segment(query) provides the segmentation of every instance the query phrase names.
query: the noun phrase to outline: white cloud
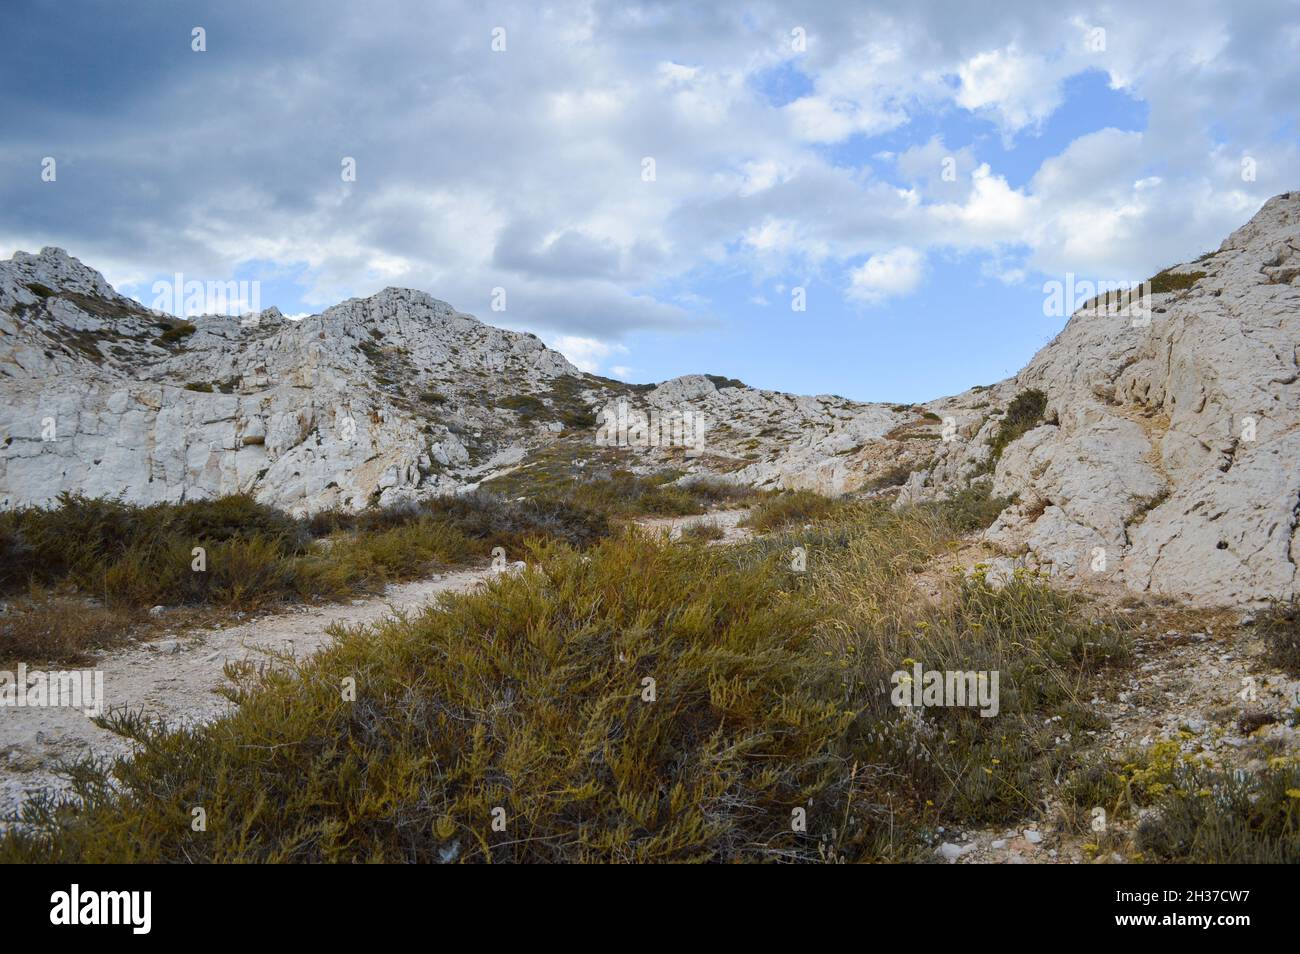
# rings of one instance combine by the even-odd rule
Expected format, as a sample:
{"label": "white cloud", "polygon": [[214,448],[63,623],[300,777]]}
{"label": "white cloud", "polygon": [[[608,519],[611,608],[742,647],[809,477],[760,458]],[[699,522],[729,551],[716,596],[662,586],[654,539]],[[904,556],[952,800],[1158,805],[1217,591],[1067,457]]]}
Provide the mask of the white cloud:
{"label": "white cloud", "polygon": [[1004,131],[1013,133],[1031,124],[1038,125],[1061,104],[1060,82],[1062,70],[1060,64],[1051,62],[1043,56],[1023,54],[1014,44],[1005,48],[979,53],[960,65],[957,71],[961,85],[955,97],[956,102],[968,110],[987,110],[995,114]]}
{"label": "white cloud", "polygon": [[924,258],[917,250],[904,246],[873,255],[860,266],[850,271],[850,286],[847,293],[849,297],[869,304],[876,304],[888,298],[910,293],[920,285],[924,271]]}
{"label": "white cloud", "polygon": [[602,363],[613,354],[627,354],[627,348],[621,345],[607,343],[593,338],[569,335],[560,335],[549,342],[550,346],[558,350],[576,366],[586,372],[594,373],[598,371]]}

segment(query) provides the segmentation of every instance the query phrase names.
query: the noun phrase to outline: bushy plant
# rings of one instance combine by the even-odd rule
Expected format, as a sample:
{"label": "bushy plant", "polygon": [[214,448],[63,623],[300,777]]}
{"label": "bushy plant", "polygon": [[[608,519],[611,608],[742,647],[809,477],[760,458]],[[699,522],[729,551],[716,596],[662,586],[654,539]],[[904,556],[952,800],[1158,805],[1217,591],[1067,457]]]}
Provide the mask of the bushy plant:
{"label": "bushy plant", "polygon": [[744,524],[758,532],[765,532],[797,524],[804,524],[825,519],[850,505],[844,501],[807,490],[784,491],[759,500]]}
{"label": "bushy plant", "polygon": [[1270,662],[1295,677],[1300,677],[1300,603],[1293,601],[1289,603],[1276,603],[1260,614],[1256,628],[1267,646]]}
{"label": "bushy plant", "polygon": [[996,433],[990,442],[992,460],[997,461],[1006,447],[1042,422],[1046,407],[1046,397],[1043,392],[1037,389],[1028,389],[1017,394],[1010,403]]}

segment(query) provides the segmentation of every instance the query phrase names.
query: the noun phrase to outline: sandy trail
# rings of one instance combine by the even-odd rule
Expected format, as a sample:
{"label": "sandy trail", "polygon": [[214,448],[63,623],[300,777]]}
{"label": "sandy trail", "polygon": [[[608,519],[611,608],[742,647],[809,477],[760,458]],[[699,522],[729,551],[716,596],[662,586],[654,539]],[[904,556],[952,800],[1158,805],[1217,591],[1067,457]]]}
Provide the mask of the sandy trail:
{"label": "sandy trail", "polygon": [[715,511],[704,514],[675,517],[665,517],[647,518],[636,521],[638,525],[652,531],[667,531],[671,540],[680,537],[683,529],[698,524],[714,524],[723,531],[723,536],[714,542],[720,544],[737,542],[751,538],[754,534],[747,528],[739,526],[740,522],[751,513],[749,508]]}
{"label": "sandy trail", "polygon": [[[331,639],[325,631],[334,624],[354,625],[376,622],[395,613],[419,611],[444,592],[465,592],[492,574],[488,568],[474,568],[389,586],[382,595],[350,602],[299,606],[253,618],[219,629],[194,629],[172,637],[104,652],[93,665],[103,674],[104,710],[126,707],[144,710],[173,724],[211,720],[228,711],[232,704],[213,690],[226,682],[223,672],[226,663],[244,660],[259,662],[286,652],[302,657],[313,654]],[[79,755],[111,756],[129,753],[132,743],[94,724],[80,709],[61,707],[35,708],[0,707],[0,818],[8,814],[37,789],[63,789],[67,783],[52,771],[56,762]]]}

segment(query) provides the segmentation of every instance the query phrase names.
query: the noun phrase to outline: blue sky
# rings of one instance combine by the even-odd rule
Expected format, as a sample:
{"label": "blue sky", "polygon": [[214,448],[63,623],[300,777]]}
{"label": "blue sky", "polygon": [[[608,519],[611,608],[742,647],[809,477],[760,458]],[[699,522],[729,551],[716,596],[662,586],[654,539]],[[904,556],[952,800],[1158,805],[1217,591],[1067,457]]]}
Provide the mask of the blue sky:
{"label": "blue sky", "polygon": [[[153,282],[179,272],[198,281],[260,280],[260,304],[298,315],[393,284],[420,288],[494,324],[534,331],[588,369],[640,382],[709,371],[773,389],[916,402],[1014,373],[1063,323],[1043,314],[1044,281],[1138,279],[1215,246],[1273,194],[1299,187],[1300,16],[1294,3],[1002,3],[986,9],[944,2],[706,5],[666,2],[573,3],[546,9],[530,3],[301,2],[220,4],[84,2],[72,18],[60,3],[18,0],[7,8],[10,53],[0,67],[0,254],[58,244],[149,304]],[[495,288],[508,295],[504,313],[489,308]],[[344,158],[356,159],[355,182],[339,175]],[[57,179],[42,181],[42,162],[57,160]],[[807,310],[791,310],[793,290],[803,289]]]}

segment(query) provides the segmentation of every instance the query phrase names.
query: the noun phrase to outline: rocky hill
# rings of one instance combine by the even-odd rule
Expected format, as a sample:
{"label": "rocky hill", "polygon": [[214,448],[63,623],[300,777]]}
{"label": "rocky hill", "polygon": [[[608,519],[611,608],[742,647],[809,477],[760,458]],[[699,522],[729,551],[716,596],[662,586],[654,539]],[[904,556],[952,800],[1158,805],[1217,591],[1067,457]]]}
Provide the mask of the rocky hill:
{"label": "rocky hill", "polygon": [[[1149,319],[1086,305],[1073,315],[1063,331],[1010,380],[930,404],[930,409],[953,424],[955,439],[937,444],[934,462],[912,474],[901,495],[904,501],[942,496],[971,483],[988,483],[993,494],[1015,500],[985,536],[1000,549],[1035,566],[1046,565],[1068,577],[1099,577],[1147,591],[1205,602],[1234,603],[1295,595],[1300,547],[1300,385],[1300,192],[1276,196],[1216,250],[1153,278]],[[1008,411],[1018,399],[1023,420],[1007,424]],[[1010,425],[1014,441],[998,437]]]}
{"label": "rocky hill", "polygon": [[1215,252],[1156,275],[1146,321],[1090,304],[1074,314],[1062,332],[1014,378],[920,406],[857,403],[834,395],[794,396],[711,375],[689,375],[654,386],[635,386],[582,372],[532,335],[493,328],[419,291],[391,288],[294,322],[273,308],[255,315],[176,319],[117,294],[100,275],[57,248],[17,254],[0,269],[0,507],[46,504],[64,490],[155,503],[243,491],[294,513],[395,502],[487,485],[513,494],[609,468],[716,475],[758,487],[893,494],[904,504],[968,492],[1006,499],[1006,507],[984,539],[1007,559],[1076,579],[1096,578],[1199,602],[1240,603],[1295,595],[1300,502],[1300,390],[1297,386],[1300,328],[1300,192],[1276,197]]}
{"label": "rocky hill", "polygon": [[[64,490],[147,503],[244,492],[292,512],[393,503],[412,497],[458,492],[509,474],[563,461],[566,478],[581,474],[582,465],[605,463],[644,473],[673,465],[685,472],[736,473],[738,479],[775,486],[800,483],[848,490],[860,485],[869,467],[853,455],[908,417],[907,410],[860,404],[835,396],[802,397],[760,390],[718,376],[692,375],[653,386],[633,386],[582,372],[533,335],[493,328],[419,291],[391,288],[295,322],[273,309],[236,318],[210,314],[181,321],[116,293],[100,274],[55,247],[0,263],[0,432],[0,507],[46,504]],[[611,427],[602,435],[600,411],[617,415],[619,402],[647,420],[686,415],[700,434]],[[811,441],[818,441],[818,467],[784,467],[785,460]]]}

